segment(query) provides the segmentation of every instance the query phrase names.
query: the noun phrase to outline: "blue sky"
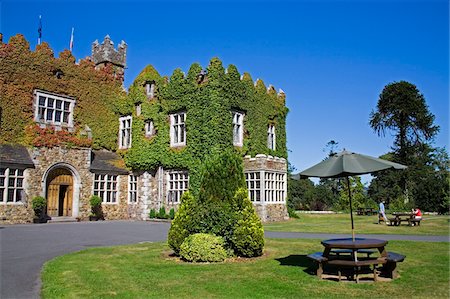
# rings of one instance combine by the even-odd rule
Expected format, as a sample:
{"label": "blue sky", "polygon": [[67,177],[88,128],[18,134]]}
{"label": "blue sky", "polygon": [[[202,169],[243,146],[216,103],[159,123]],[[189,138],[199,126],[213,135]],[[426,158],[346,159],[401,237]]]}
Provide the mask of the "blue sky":
{"label": "blue sky", "polygon": [[57,54],[69,46],[71,27],[75,28],[74,55],[78,58],[89,56],[92,42],[97,39],[101,42],[107,33],[117,45],[123,38],[128,45],[126,79],[126,88],[147,64],[153,64],[162,75],[169,75],[178,67],[187,72],[190,65],[196,61],[206,67],[211,57],[219,57],[225,65],[235,64],[241,73],[249,72],[255,80],[259,78],[285,91],[290,111],[287,122],[289,161],[300,171],[320,161],[326,154],[323,150],[329,140],[339,141],[339,147],[369,155],[378,156],[388,152],[392,143],[392,136],[378,137],[368,126],[370,112],[376,108],[378,97],[384,86],[390,82],[404,80],[411,82],[423,93],[441,131],[436,139],[436,145],[448,148],[449,124],[449,3],[445,0],[411,1],[403,0],[381,1],[186,1],[140,1],[136,2],[100,1],[18,1],[0,0],[0,29],[6,42],[15,33],[25,34],[33,50],[37,42],[38,17],[42,14],[43,40],[49,43]]}

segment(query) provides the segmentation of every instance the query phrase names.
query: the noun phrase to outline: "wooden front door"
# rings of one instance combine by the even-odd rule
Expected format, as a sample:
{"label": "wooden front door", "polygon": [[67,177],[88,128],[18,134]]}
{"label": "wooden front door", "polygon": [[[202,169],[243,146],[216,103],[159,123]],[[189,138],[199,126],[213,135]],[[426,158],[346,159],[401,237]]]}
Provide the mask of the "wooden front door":
{"label": "wooden front door", "polygon": [[73,183],[73,178],[70,172],[66,169],[61,168],[52,171],[49,176],[47,180],[47,211],[48,215],[52,217],[65,216],[72,216]]}

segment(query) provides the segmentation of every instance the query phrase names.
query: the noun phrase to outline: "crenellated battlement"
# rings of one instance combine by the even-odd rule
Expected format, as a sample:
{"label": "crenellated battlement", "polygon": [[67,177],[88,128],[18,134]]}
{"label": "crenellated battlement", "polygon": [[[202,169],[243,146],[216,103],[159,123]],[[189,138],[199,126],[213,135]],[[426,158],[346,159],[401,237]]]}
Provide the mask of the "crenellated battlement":
{"label": "crenellated battlement", "polygon": [[119,44],[117,50],[114,48],[114,44],[109,35],[106,35],[103,42],[99,44],[98,40],[95,40],[92,45],[92,59],[96,66],[100,64],[108,62],[120,67],[124,68],[126,65],[126,58],[127,44],[122,40]]}

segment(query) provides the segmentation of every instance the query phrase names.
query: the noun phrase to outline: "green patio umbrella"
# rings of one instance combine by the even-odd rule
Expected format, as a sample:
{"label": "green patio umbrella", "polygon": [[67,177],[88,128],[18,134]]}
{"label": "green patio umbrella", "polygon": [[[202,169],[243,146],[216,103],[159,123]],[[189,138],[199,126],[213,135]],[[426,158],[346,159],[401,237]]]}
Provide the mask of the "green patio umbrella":
{"label": "green patio umbrella", "polygon": [[301,177],[336,178],[345,177],[347,182],[350,204],[350,208],[352,231],[352,239],[355,240],[352,207],[352,200],[349,179],[348,177],[358,175],[367,174],[389,169],[406,169],[407,167],[403,165],[385,160],[373,157],[355,153],[344,150],[341,152],[333,155],[321,162],[299,173]]}

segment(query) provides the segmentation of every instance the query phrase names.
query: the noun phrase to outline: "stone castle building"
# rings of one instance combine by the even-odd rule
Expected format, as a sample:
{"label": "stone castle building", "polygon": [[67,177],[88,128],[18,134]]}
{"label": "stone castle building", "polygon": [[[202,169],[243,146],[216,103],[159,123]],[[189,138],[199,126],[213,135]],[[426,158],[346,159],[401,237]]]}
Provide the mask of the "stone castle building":
{"label": "stone castle building", "polygon": [[224,70],[219,60],[213,60],[206,70],[194,64],[187,75],[177,70],[170,78],[162,77],[151,67],[146,67],[126,93],[122,87],[125,73],[127,45],[122,41],[116,50],[108,35],[101,44],[96,40],[92,46],[92,56],[77,63],[69,51],[63,51],[56,59],[46,43],[31,51],[25,39],[17,34],[7,43],[0,42],[0,223],[31,223],[34,214],[30,203],[35,196],[43,196],[47,201],[47,212],[53,219],[64,218],[86,220],[90,213],[89,201],[92,195],[98,195],[103,201],[102,206],[106,219],[148,219],[150,210],[162,207],[177,209],[182,193],[198,183],[198,167],[208,154],[229,148],[242,154],[249,196],[263,222],[287,219],[286,199],[287,187],[287,158],[285,119],[287,111],[284,92],[276,93],[273,87],[266,88],[261,80],[253,81],[247,73],[240,77],[233,65]]}

